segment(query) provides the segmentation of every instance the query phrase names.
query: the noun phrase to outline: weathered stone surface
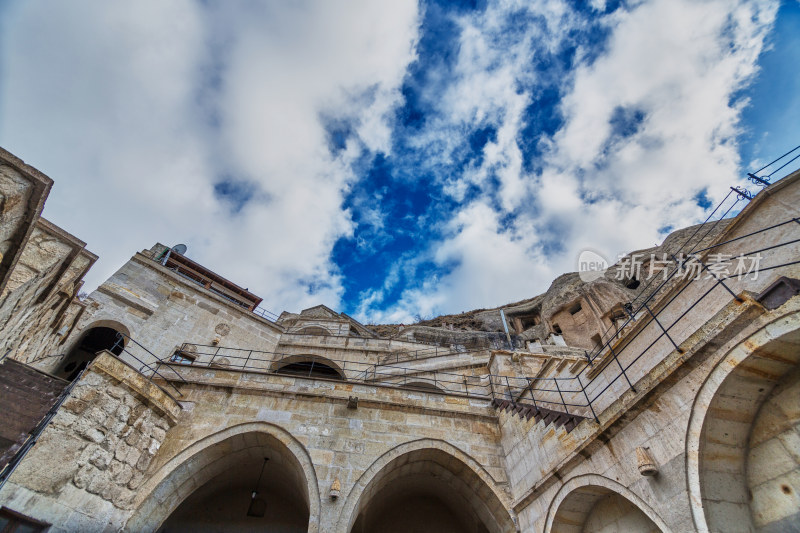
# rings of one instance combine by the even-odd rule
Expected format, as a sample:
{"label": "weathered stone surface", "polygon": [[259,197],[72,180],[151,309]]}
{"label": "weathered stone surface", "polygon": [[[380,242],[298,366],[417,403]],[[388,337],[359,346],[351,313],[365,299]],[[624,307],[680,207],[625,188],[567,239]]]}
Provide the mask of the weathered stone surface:
{"label": "weathered stone surface", "polygon": [[46,468],[36,467],[34,463],[23,462],[14,474],[25,478],[31,489],[48,494],[55,494],[74,476],[78,469],[78,464],[73,460],[65,460],[77,457],[88,443],[69,434],[45,434],[38,441],[35,448],[37,455],[63,459],[48,463]]}
{"label": "weathered stone surface", "polygon": [[[207,519],[208,500],[225,508],[247,478],[244,501],[265,457],[270,459],[264,493],[283,508],[301,507],[310,532],[381,531],[381,519],[397,511],[397,493],[427,495],[414,501],[421,529],[443,518],[429,506],[436,497],[447,501],[477,532],[480,521],[493,533],[599,530],[723,531],[785,528],[798,522],[800,466],[796,367],[800,362],[800,298],[790,299],[777,309],[766,309],[752,298],[777,275],[800,277],[795,250],[777,247],[768,259],[783,266],[758,279],[727,280],[740,301],[710,281],[665,286],[652,306],[664,319],[675,346],[644,312],[616,334],[615,352],[598,353],[589,366],[585,353],[596,344],[595,334],[614,326],[619,305],[636,294],[611,275],[586,284],[573,273],[559,277],[545,294],[504,307],[513,336],[510,350],[497,309],[482,310],[404,329],[394,339],[383,338],[351,318],[322,306],[282,315],[275,324],[152,261],[167,249],[161,244],[135,256],[92,296],[68,337],[73,342],[94,326],[123,328],[146,348],[128,342],[140,361],[106,352],[99,356],[0,496],[2,504],[45,518],[65,530],[157,530],[168,517]],[[796,214],[800,191],[800,175],[770,187],[732,221],[711,227],[701,244],[724,240],[718,251],[733,254],[749,249],[739,237]],[[48,284],[31,259],[15,275],[22,284],[7,297],[27,315],[10,313],[8,332],[29,331],[20,325],[31,319],[39,330],[55,319],[31,303]],[[28,254],[50,269],[62,241],[38,236]],[[342,379],[279,374],[290,364],[324,363]],[[758,245],[765,247],[798,238],[800,225],[786,223],[773,234],[759,234]],[[185,364],[162,364],[154,381],[141,361],[171,356],[184,345]],[[526,417],[517,408],[527,399],[566,410]],[[636,449],[645,447],[659,475],[646,477],[639,472]],[[672,251],[696,227],[674,233],[656,251]],[[509,398],[508,409],[494,409],[491,397]],[[252,366],[245,373],[235,368],[245,357]],[[577,415],[580,420],[568,428],[562,417]],[[468,344],[499,349],[465,350]],[[434,345],[411,343],[424,337]]]}

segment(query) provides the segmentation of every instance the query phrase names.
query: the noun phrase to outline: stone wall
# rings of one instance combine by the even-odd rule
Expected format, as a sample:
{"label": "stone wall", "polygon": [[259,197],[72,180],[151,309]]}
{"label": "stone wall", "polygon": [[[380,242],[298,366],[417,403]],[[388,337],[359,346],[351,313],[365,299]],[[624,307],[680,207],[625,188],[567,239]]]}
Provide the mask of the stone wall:
{"label": "stone wall", "polygon": [[11,350],[11,357],[24,362],[31,362],[46,356],[63,354],[63,346],[83,306],[76,297],[82,283],[82,278],[98,257],[84,249],[85,243],[41,218],[36,222],[0,297],[0,351]]}
{"label": "stone wall", "polygon": [[34,226],[41,213],[45,201],[53,183],[51,179],[0,147],[0,292],[4,289]]}
{"label": "stone wall", "polygon": [[750,434],[747,461],[747,493],[752,496],[751,508],[753,524],[758,531],[771,532],[787,531],[800,522],[800,371],[794,371],[778,385],[758,411]]}
{"label": "stone wall", "polygon": [[53,524],[51,531],[98,531],[120,528],[129,515],[133,500],[153,459],[171,426],[175,424],[180,408],[177,403],[152,385],[139,374],[106,353],[96,359],[73,389],[54,418],[3,489],[2,496],[5,505]]}
{"label": "stone wall", "polygon": [[[507,485],[494,412],[488,401],[472,400],[419,391],[263,374],[246,374],[221,370],[192,369],[183,375],[190,383],[181,387],[186,413],[170,432],[154,462],[154,475],[141,490],[138,507],[146,509],[151,494],[159,494],[159,501],[180,503],[171,492],[187,482],[169,481],[171,472],[180,472],[185,461],[179,457],[197,457],[200,450],[190,453],[200,443],[212,440],[219,434],[258,423],[290,436],[308,455],[311,465],[304,477],[316,480],[317,489],[323,500],[317,514],[312,513],[313,531],[340,531],[337,525],[342,519],[347,524],[356,506],[348,497],[370,481],[371,474],[365,474],[377,461],[396,450],[399,457],[404,449],[439,448],[457,456],[481,473],[491,492],[508,506]],[[340,481],[343,497],[333,502],[325,496],[336,478]],[[153,515],[149,527],[154,527],[172,511],[163,504],[158,515]],[[358,409],[347,408],[350,396],[358,396]],[[466,475],[465,467],[455,470],[460,475]],[[207,481],[192,483],[197,488]],[[136,521],[137,527],[143,527],[143,523]],[[144,513],[150,517],[154,510]]]}
{"label": "stone wall", "polygon": [[[122,325],[128,334],[159,358],[168,358],[185,343],[210,346],[216,342],[227,347],[274,351],[282,328],[167,269],[143,254],[137,254],[89,296],[87,310],[76,329],[77,336],[96,325]],[[140,355],[153,358],[145,353]]]}

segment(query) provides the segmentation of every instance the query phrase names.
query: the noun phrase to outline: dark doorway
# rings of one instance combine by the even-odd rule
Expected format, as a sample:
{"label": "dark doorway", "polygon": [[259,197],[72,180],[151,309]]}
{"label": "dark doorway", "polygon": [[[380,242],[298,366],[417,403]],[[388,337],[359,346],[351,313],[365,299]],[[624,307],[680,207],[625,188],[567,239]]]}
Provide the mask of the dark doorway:
{"label": "dark doorway", "polygon": [[277,369],[275,373],[304,377],[336,379],[343,380],[344,378],[340,372],[330,366],[315,361],[292,362]]}
{"label": "dark doorway", "polygon": [[68,354],[54,374],[59,377],[72,381],[81,373],[96,356],[100,351],[107,350],[117,356],[121,354],[124,348],[124,336],[113,328],[100,326],[89,329],[83,336],[75,348]]}

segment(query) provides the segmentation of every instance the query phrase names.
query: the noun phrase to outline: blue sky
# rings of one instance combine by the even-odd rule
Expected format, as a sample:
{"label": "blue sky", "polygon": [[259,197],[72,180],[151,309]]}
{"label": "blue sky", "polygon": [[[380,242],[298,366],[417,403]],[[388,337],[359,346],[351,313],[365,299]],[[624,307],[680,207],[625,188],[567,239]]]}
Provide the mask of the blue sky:
{"label": "blue sky", "polygon": [[610,256],[655,244],[670,230],[703,220],[710,206],[751,170],[800,143],[800,4],[797,0],[473,1],[178,2],[0,2],[0,144],[56,180],[44,216],[83,239],[102,257],[87,281],[96,287],[134,253],[157,242],[188,244],[189,256],[262,296],[267,309],[296,311],[321,302],[368,322],[411,322],[416,318],[499,305],[539,294],[561,273],[574,270],[579,251],[588,247]]}

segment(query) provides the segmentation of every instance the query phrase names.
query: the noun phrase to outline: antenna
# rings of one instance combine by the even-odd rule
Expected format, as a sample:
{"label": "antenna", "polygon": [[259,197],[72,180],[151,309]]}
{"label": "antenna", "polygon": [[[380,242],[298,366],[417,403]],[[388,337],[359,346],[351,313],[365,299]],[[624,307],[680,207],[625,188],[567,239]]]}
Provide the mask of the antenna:
{"label": "antenna", "polygon": [[171,250],[176,253],[180,255],[184,255],[188,249],[186,245],[184,244],[178,244],[174,246],[173,246]]}

